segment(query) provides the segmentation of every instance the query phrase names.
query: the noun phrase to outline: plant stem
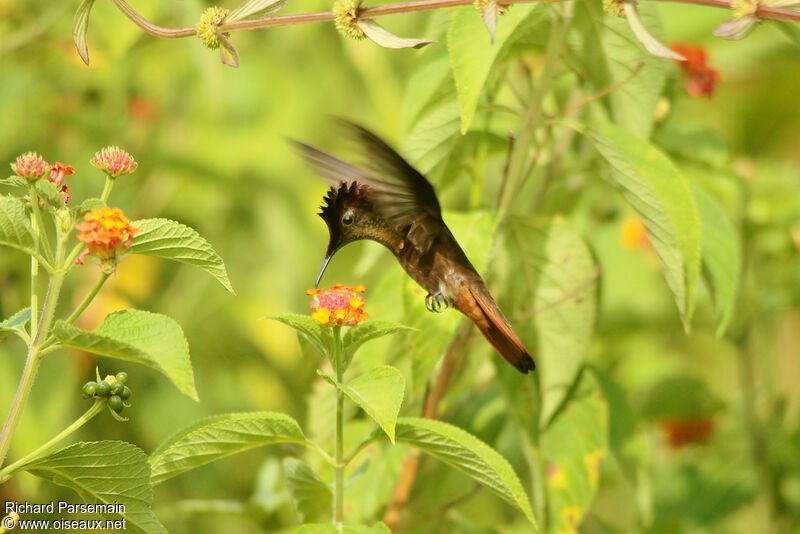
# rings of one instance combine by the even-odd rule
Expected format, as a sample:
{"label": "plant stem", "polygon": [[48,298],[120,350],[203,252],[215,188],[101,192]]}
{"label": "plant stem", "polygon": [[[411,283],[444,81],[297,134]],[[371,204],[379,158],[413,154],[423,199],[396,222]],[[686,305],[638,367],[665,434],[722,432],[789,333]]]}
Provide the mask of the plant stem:
{"label": "plant stem", "polygon": [[82,314],[98,293],[110,275],[110,273],[103,272],[93,288],[86,296],[80,304],[65,321],[67,324],[71,324]]}
{"label": "plant stem", "polygon": [[[39,318],[38,301],[38,271],[39,263],[37,257],[39,254],[39,229],[36,214],[38,211],[38,196],[34,187],[31,183],[30,190],[30,197],[32,209],[31,218],[31,224],[35,240],[35,249],[36,255],[31,257],[31,277],[30,298],[31,320],[31,336],[32,338],[37,330]],[[0,451],[0,466],[2,463],[2,454]]]}
{"label": "plant stem", "polygon": [[[344,401],[344,394],[341,389],[336,387],[336,414],[334,440],[335,444],[334,461],[335,459],[334,507],[333,522],[341,528],[344,521],[344,472],[346,465],[344,461],[344,441],[343,437],[344,427],[344,415],[343,411]],[[334,356],[336,379],[339,384],[343,383],[344,368],[343,363],[343,351],[340,326],[333,326],[334,342]]]}
{"label": "plant stem", "polygon": [[105,400],[96,399],[93,405],[81,416],[77,419],[69,426],[57,435],[30,453],[19,460],[9,465],[0,471],[0,485],[10,477],[12,473],[32,460],[42,455],[43,453],[74,432],[98,414],[99,414],[105,405]]}
{"label": "plant stem", "polygon": [[103,191],[101,195],[101,199],[105,204],[109,196],[112,188],[114,184],[114,179],[110,176],[106,174],[106,179]]}

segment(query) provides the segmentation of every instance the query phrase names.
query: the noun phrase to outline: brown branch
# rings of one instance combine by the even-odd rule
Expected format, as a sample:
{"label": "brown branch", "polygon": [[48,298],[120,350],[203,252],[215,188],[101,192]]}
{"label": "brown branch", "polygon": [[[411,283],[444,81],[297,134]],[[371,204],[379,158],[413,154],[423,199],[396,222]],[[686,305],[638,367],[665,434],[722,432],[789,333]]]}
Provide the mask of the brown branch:
{"label": "brown branch", "polygon": [[[220,24],[219,29],[224,32],[245,30],[319,22],[334,21],[333,12],[318,12],[265,17]],[[359,12],[360,17],[366,19],[403,13],[413,13],[469,5],[473,5],[473,0],[418,0],[365,8]],[[188,37],[196,34],[196,27],[179,28],[166,28],[153,24],[139,14],[123,0],[113,0],[119,9],[138,26],[151,35],[167,39]],[[785,8],[762,5],[757,9],[756,14],[760,18],[800,22],[800,11]],[[732,9],[732,3],[726,0],[648,0],[650,1],[673,2],[708,6],[725,9]],[[562,2],[567,0],[500,0],[498,5],[503,6],[522,3],[547,3]]]}
{"label": "brown branch", "polygon": [[[464,320],[448,348],[436,381],[426,394],[422,416],[426,418],[436,418],[439,406],[449,385],[457,360],[470,336],[472,323]],[[421,457],[419,451],[410,451],[404,461],[400,477],[397,482],[391,503],[382,520],[391,530],[395,529],[400,519],[404,508],[410,496],[419,466]]]}

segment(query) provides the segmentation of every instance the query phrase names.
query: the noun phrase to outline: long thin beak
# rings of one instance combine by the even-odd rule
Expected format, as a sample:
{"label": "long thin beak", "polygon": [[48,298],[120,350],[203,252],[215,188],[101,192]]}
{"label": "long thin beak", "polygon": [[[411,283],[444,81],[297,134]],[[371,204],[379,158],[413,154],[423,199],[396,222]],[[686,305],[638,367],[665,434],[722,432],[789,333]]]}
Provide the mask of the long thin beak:
{"label": "long thin beak", "polygon": [[328,255],[324,260],[317,277],[315,283],[315,288],[318,287],[320,280],[328,265],[332,257],[332,255]]}

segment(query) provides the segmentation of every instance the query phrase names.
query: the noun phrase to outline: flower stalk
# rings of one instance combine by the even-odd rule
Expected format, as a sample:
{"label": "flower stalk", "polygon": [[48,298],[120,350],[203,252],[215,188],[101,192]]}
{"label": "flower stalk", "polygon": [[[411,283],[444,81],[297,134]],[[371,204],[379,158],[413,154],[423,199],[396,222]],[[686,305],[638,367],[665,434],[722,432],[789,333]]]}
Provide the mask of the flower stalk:
{"label": "flower stalk", "polygon": [[[336,387],[336,410],[334,439],[335,443],[335,455],[334,507],[333,522],[340,526],[344,521],[344,471],[346,467],[344,456],[344,394],[341,389]],[[334,363],[337,382],[341,384],[343,380],[344,369],[343,354],[343,347],[341,335],[341,326],[333,326],[334,350]]]}

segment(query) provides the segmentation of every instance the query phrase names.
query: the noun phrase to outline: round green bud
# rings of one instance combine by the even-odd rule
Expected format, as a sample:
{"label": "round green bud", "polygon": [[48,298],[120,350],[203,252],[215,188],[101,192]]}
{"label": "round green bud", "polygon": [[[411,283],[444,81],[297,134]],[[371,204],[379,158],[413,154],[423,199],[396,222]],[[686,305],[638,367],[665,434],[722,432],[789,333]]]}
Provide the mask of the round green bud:
{"label": "round green bud", "polygon": [[122,382],[116,381],[110,385],[110,394],[113,395],[120,395],[123,390],[124,390],[125,386]]}
{"label": "round green bud", "polygon": [[127,400],[131,397],[132,393],[132,391],[128,386],[124,386],[123,390],[119,395],[123,400]]}
{"label": "round green bud", "polygon": [[124,383],[127,382],[128,376],[127,372],[122,371],[118,373],[117,372],[116,379],[119,381]]}
{"label": "round green bud", "polygon": [[98,397],[105,397],[109,395],[110,391],[110,386],[106,381],[101,381],[96,384],[95,395]]}
{"label": "round green bud", "polygon": [[123,401],[118,395],[111,395],[108,400],[108,405],[114,412],[118,413],[124,408]]}
{"label": "round green bud", "polygon": [[96,394],[97,383],[93,381],[89,381],[83,385],[82,389],[83,393],[86,397],[92,397]]}

